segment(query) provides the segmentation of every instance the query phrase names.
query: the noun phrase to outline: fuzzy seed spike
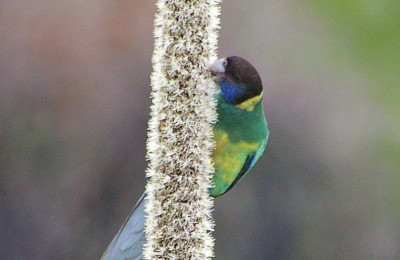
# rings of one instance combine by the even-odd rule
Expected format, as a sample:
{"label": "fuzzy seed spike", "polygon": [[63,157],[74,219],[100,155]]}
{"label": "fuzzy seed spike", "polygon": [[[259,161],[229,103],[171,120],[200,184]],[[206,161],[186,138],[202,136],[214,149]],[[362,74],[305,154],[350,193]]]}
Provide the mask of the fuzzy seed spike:
{"label": "fuzzy seed spike", "polygon": [[154,37],[153,70],[151,77],[152,93],[151,117],[149,124],[147,147],[149,164],[147,171],[148,182],[146,188],[146,220],[145,225],[146,243],[144,247],[144,259],[210,259],[213,255],[214,240],[211,235],[214,225],[211,214],[213,202],[208,193],[214,171],[211,156],[214,147],[212,125],[217,119],[215,102],[212,97],[215,87],[208,68],[210,63],[216,59],[216,54],[220,12],[219,5],[220,0],[158,0],[155,21]]}

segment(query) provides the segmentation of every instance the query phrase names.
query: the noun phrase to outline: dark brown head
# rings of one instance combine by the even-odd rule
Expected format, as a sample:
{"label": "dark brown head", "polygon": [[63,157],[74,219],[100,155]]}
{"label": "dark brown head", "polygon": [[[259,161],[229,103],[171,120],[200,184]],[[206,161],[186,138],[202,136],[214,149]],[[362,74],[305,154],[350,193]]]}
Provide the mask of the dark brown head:
{"label": "dark brown head", "polygon": [[236,105],[252,98],[258,96],[262,93],[262,84],[258,73],[254,67],[246,60],[237,56],[231,56],[226,58],[220,59],[213,63],[211,67],[211,72],[215,75],[215,79],[221,90],[221,94],[226,102]]}

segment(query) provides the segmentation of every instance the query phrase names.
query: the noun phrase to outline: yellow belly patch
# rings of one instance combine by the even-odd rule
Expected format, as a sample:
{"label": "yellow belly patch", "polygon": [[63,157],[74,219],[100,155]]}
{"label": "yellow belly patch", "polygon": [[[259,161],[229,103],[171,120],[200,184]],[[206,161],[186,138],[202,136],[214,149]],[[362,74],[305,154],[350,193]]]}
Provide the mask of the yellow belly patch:
{"label": "yellow belly patch", "polygon": [[248,156],[256,151],[260,146],[260,142],[253,143],[245,142],[241,141],[236,143],[230,142],[229,137],[227,133],[220,130],[215,130],[214,132],[216,143],[216,147],[213,153],[213,158],[215,170],[214,182],[215,188],[213,188],[212,195],[215,196],[221,195],[223,193],[228,189],[235,179],[241,170]]}

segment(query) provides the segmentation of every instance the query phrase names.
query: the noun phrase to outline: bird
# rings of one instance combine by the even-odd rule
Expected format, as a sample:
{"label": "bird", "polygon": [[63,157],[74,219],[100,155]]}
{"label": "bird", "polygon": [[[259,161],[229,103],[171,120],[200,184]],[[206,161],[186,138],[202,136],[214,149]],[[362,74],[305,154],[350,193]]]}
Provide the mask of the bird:
{"label": "bird", "polygon": [[[213,96],[217,103],[217,109],[218,121],[213,125],[214,140],[216,144],[212,154],[215,172],[213,179],[213,187],[209,189],[209,194],[213,197],[217,197],[226,193],[240,181],[253,167],[265,150],[269,135],[269,130],[263,107],[263,88],[260,76],[252,64],[243,58],[236,56],[230,56],[214,61],[210,67],[210,71],[219,89]],[[130,215],[108,246],[101,259],[105,260],[118,259],[131,259],[138,260],[142,258],[143,246],[145,242],[144,229],[145,216],[144,211],[144,193],[133,209]]]}

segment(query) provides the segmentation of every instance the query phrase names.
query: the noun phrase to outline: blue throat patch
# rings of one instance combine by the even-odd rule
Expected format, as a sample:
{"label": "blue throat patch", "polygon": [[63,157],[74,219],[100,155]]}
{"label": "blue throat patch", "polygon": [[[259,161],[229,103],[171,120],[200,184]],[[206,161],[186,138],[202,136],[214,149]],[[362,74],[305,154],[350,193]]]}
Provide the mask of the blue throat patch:
{"label": "blue throat patch", "polygon": [[224,80],[220,82],[221,95],[228,103],[233,104],[237,104],[238,101],[245,91],[245,86],[243,85],[238,85],[226,82],[225,80]]}

